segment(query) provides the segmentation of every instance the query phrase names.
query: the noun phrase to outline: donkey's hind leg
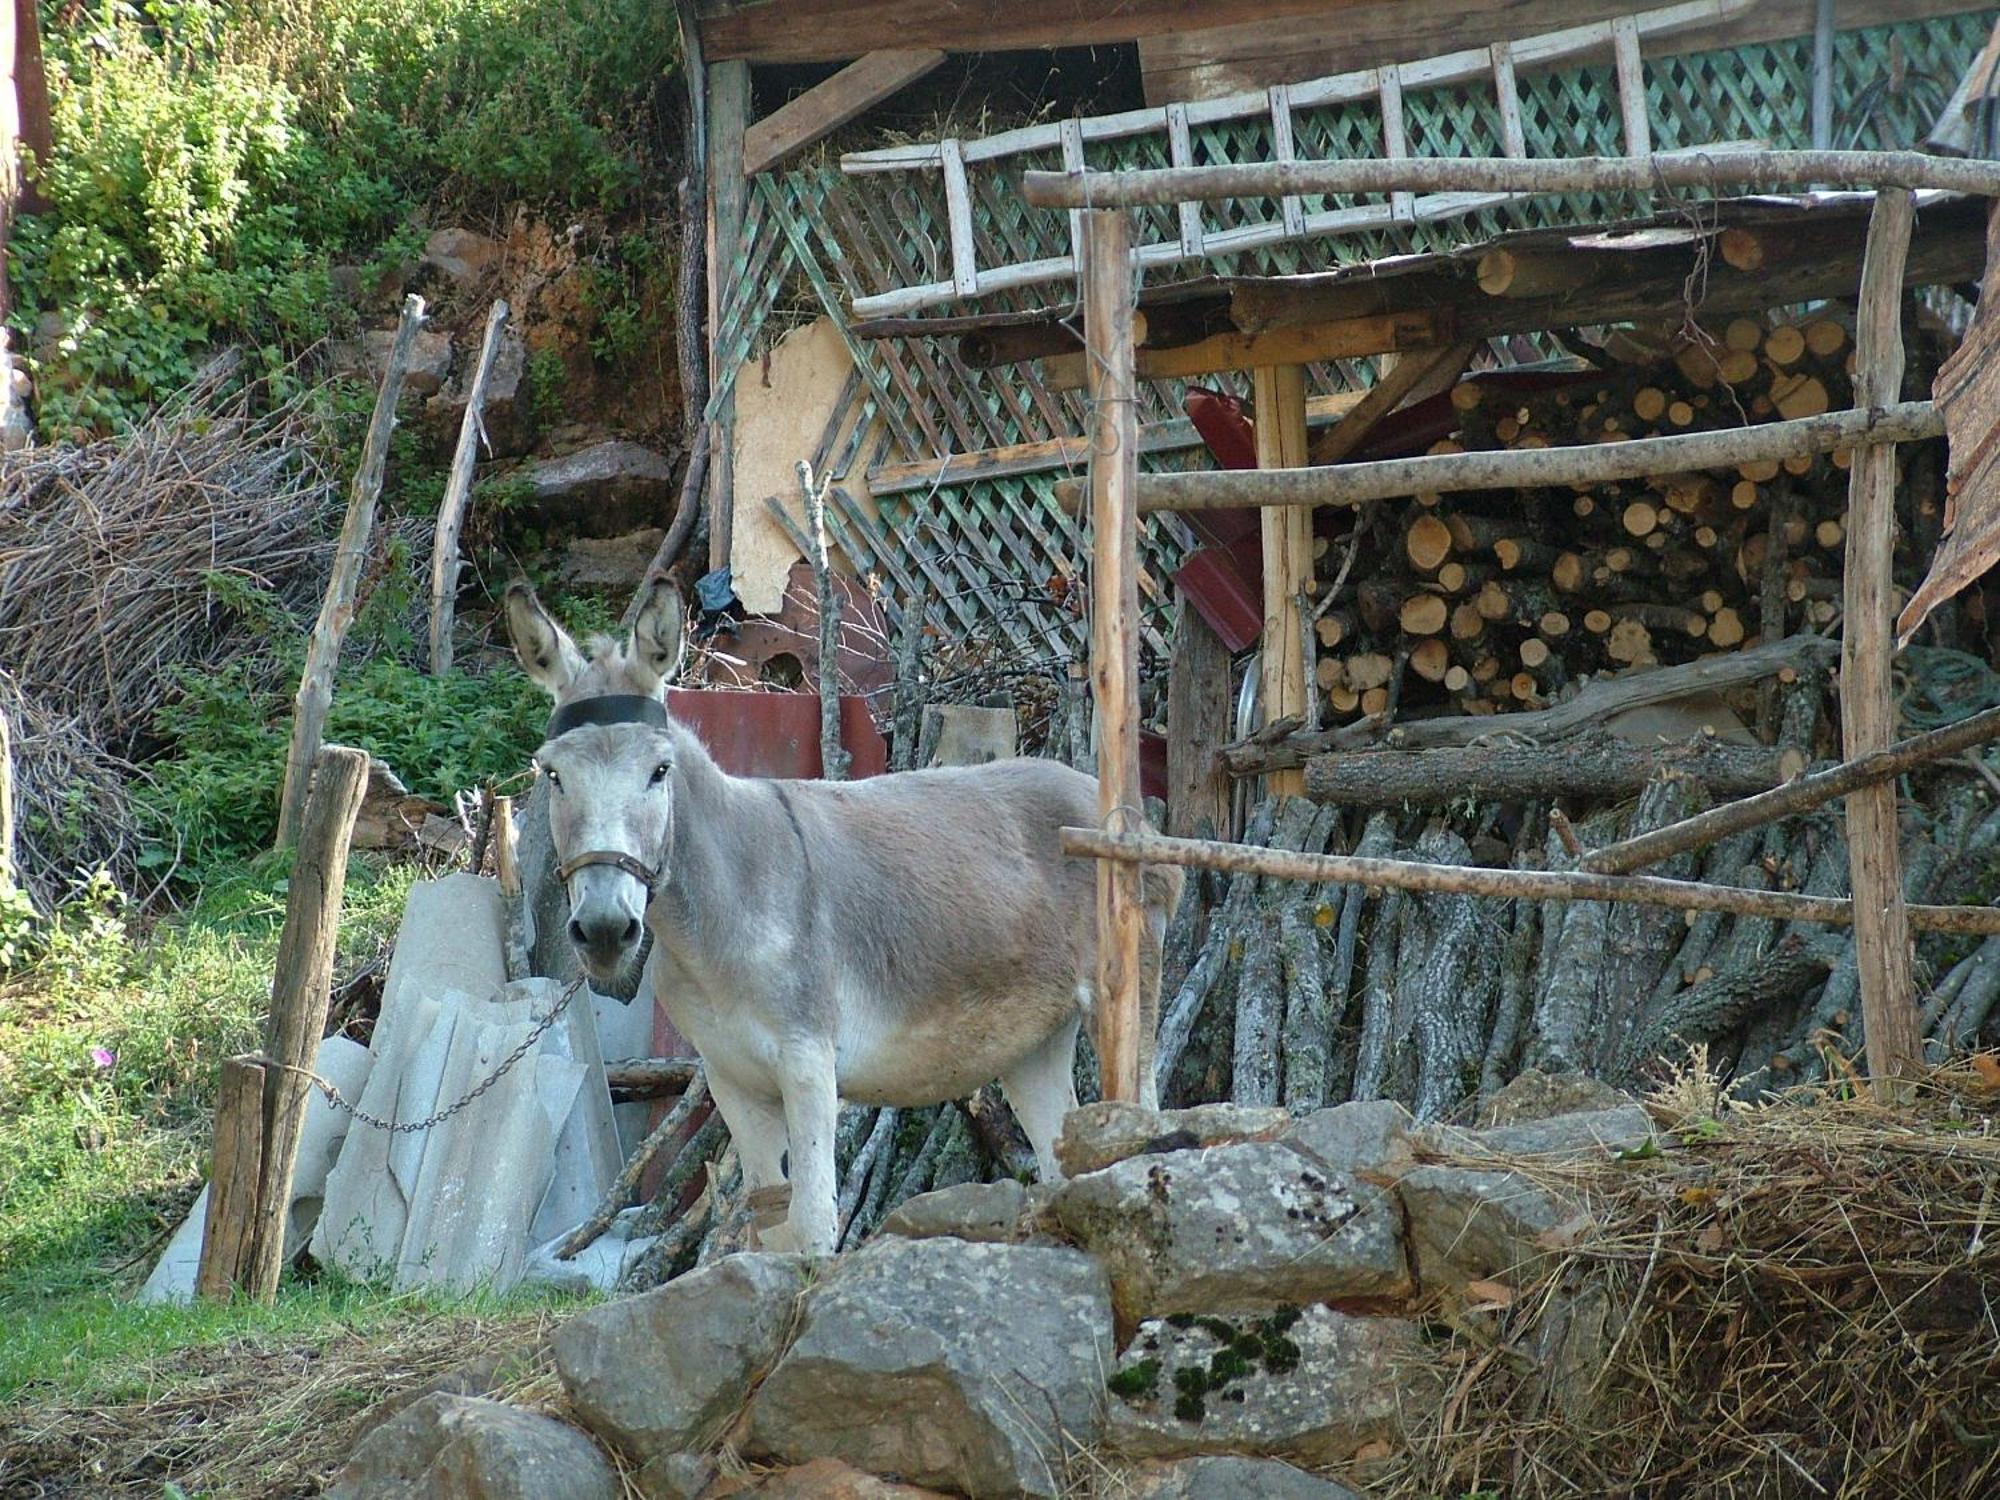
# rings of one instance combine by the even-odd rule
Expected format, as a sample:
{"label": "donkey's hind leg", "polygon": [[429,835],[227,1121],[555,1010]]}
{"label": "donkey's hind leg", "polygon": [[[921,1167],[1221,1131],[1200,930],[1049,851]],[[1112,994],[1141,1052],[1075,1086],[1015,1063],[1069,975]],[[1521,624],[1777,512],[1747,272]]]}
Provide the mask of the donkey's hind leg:
{"label": "donkey's hind leg", "polygon": [[1081,1017],[1073,1015],[999,1078],[1007,1099],[1035,1151],[1041,1180],[1050,1183],[1062,1176],[1053,1148],[1066,1114],[1077,1107],[1074,1077],[1075,1042]]}

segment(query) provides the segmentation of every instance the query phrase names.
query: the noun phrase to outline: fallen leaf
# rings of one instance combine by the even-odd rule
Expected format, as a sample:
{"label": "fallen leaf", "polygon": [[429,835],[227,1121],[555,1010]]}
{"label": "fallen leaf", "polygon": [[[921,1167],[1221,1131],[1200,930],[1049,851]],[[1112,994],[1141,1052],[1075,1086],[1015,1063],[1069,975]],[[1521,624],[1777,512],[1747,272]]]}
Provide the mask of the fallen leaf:
{"label": "fallen leaf", "polygon": [[2000,1054],[1992,1053],[1979,1053],[1972,1055],[1969,1059],[1970,1064],[1979,1077],[1980,1085],[1987,1092],[2000,1092]]}
{"label": "fallen leaf", "polygon": [[1474,1310],[1497,1310],[1510,1306],[1515,1299],[1515,1291],[1506,1284],[1495,1281],[1475,1279],[1466,1283],[1465,1292]]}

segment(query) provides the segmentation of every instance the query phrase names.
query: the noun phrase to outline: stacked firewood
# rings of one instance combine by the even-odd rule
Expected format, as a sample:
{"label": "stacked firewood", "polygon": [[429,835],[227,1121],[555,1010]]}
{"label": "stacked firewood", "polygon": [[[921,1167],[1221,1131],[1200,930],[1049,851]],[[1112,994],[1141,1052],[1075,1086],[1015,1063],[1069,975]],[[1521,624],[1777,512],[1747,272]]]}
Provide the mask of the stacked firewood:
{"label": "stacked firewood", "polygon": [[[1416,505],[1376,507],[1347,535],[1316,540],[1322,604],[1312,623],[1318,655],[1316,681],[1325,721],[1437,704],[1439,711],[1480,714],[1545,705],[1579,676],[1641,664],[1678,662],[1831,621],[1839,598],[1847,451],[1826,455],[1554,490],[1418,495]],[[1850,404],[1851,337],[1841,321],[1826,315],[1800,324],[1740,318],[1669,355],[1626,345],[1635,362],[1528,390],[1465,380],[1450,393],[1460,430],[1432,452],[1604,443],[1815,415]],[[1330,591],[1346,566],[1350,582]]]}

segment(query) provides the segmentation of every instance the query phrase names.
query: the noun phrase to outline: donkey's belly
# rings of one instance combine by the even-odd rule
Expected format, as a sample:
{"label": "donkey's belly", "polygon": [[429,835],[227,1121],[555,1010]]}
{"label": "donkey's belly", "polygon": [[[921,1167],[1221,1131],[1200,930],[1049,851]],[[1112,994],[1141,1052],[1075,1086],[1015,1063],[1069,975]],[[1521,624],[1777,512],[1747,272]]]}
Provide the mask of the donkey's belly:
{"label": "donkey's belly", "polygon": [[915,1107],[966,1097],[1008,1070],[1078,1014],[1073,998],[1054,995],[1043,1000],[982,1001],[938,1006],[922,1019],[849,1016],[837,1044],[838,1083],[842,1099],[859,1104]]}

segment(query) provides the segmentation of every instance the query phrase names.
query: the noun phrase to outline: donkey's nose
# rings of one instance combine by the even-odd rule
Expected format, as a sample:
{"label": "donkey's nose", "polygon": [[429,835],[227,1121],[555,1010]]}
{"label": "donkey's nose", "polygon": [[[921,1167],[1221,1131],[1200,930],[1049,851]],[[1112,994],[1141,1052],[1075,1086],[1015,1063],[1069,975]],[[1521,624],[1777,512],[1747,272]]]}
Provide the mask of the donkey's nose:
{"label": "donkey's nose", "polygon": [[590,959],[607,964],[614,962],[639,941],[642,926],[637,918],[624,913],[612,911],[572,917],[568,925],[568,933],[573,944]]}

